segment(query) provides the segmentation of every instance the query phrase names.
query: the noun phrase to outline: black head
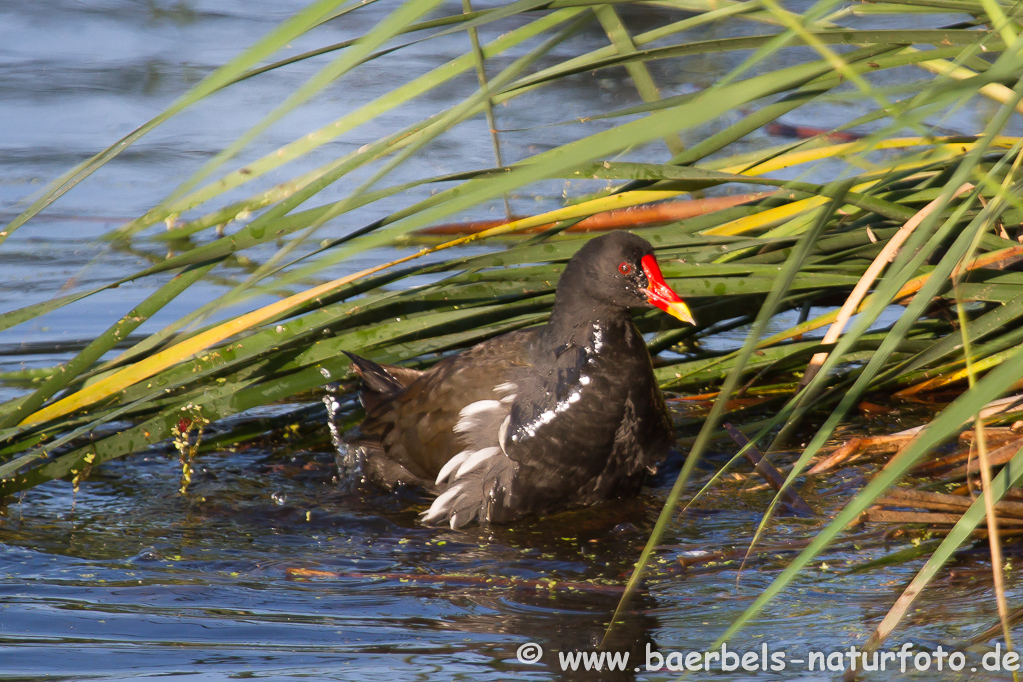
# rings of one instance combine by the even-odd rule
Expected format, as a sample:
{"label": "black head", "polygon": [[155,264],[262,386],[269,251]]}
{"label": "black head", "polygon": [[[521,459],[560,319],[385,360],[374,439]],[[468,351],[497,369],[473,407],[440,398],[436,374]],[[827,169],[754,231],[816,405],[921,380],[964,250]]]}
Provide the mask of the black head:
{"label": "black head", "polygon": [[616,231],[589,241],[570,260],[558,284],[557,301],[573,306],[596,310],[606,309],[621,310],[638,307],[657,307],[685,322],[695,323],[685,303],[664,282],[651,245],[645,239],[625,231]]}

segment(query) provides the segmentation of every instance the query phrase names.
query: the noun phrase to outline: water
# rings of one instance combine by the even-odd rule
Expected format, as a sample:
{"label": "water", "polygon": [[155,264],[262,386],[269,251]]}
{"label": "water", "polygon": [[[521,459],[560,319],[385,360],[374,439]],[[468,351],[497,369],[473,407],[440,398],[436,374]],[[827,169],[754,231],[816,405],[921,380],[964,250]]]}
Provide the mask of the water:
{"label": "water", "polygon": [[[216,680],[241,677],[337,679],[676,679],[678,672],[646,672],[647,648],[673,662],[671,651],[701,651],[752,601],[823,522],[782,519],[762,542],[773,551],[753,559],[739,576],[734,551],[748,545],[769,494],[729,479],[670,528],[648,582],[612,632],[608,649],[632,654],[625,673],[562,672],[556,652],[591,649],[601,636],[671,484],[668,474],[639,499],[499,529],[455,532],[418,525],[416,500],[340,488],[325,429],[317,447],[267,443],[200,456],[187,494],[178,494],[180,467],[168,449],[106,466],[76,492],[65,481],[43,486],[0,510],[0,679],[116,679],[187,675]],[[183,91],[296,10],[299,2],[0,2],[0,213],[11,218],[50,180],[162,110]],[[0,308],[8,310],[139,270],[167,248],[142,241],[132,250],[97,245],[96,237],[144,211],[323,63],[297,65],[229,91],[154,132],[12,237],[0,250]],[[903,547],[867,528],[857,551],[842,545],[824,556],[729,644],[734,651],[784,651],[792,659],[862,643],[920,564],[915,563],[846,575],[843,567]],[[977,552],[926,593],[892,644],[964,649],[973,668],[986,650],[965,643],[997,619],[984,563]],[[73,347],[102,329],[160,283],[158,279],[121,287],[0,335],[0,370],[48,366],[68,357]],[[629,81],[620,73],[574,76],[553,107],[542,91],[499,113],[505,157],[511,161],[567,138],[558,123],[592,111],[594,101],[613,108],[637,102]],[[256,157],[339,115],[353,96],[368,99],[394,86],[394,63],[381,60],[271,129],[244,159]],[[478,120],[426,149],[395,181],[475,167],[492,153],[484,127]],[[358,130],[324,152],[327,156],[356,147],[469,93],[476,83],[471,74],[417,103]],[[701,58],[654,66],[666,96],[704,87],[731,65]],[[869,470],[850,468],[813,484],[803,495],[828,518],[862,485]],[[423,71],[465,50],[464,35],[402,51],[401,75]],[[236,267],[170,306],[138,332],[153,331],[217,294],[245,272]],[[364,31],[379,14],[356,12],[345,22],[326,25],[316,40],[333,43]],[[719,673],[721,679],[835,679],[792,662],[785,671]],[[521,213],[555,207],[565,186],[549,186],[511,199]],[[826,125],[846,116],[850,102],[796,113],[787,123]],[[325,228],[326,238],[381,216],[379,206]],[[545,650],[540,664],[521,664],[515,652],[531,641]],[[332,276],[395,256],[395,252],[367,253]],[[951,123],[973,132],[982,107]],[[593,29],[573,39],[593,48],[604,42]],[[660,16],[628,16],[635,26],[652,25]],[[700,561],[703,552],[724,553],[718,561]],[[484,217],[504,209],[494,204],[474,215]],[[1010,604],[1023,597],[1010,581]],[[778,142],[756,135],[747,145]],[[319,43],[308,38],[294,53]]]}
{"label": "water", "polygon": [[[623,580],[665,495],[663,486],[634,501],[529,523],[513,529],[453,531],[423,528],[393,498],[340,492],[330,454],[253,451],[202,456],[187,496],[177,494],[177,472],[173,457],[151,456],[112,466],[74,495],[66,485],[53,485],[8,507],[2,517],[1,680],[43,675],[113,679],[175,674],[217,679],[242,676],[366,680],[385,672],[397,679],[558,679],[556,651],[592,648],[617,601]],[[736,584],[736,563],[682,567],[678,559],[741,548],[748,542],[767,495],[731,481],[669,532],[648,589],[642,592],[612,636],[611,649],[644,656],[647,643],[657,652],[700,650],[749,604],[792,555],[791,551],[753,560]],[[863,641],[914,568],[905,566],[843,576],[845,564],[899,548],[874,539],[857,541],[869,550],[830,552],[731,644],[732,650],[757,649],[764,643],[795,658],[811,650],[830,652]],[[921,615],[896,639],[922,646],[954,646],[996,619],[983,574],[948,580],[923,598]],[[862,481],[848,469],[824,491],[807,493],[812,504],[833,512]],[[778,548],[812,533],[821,523],[785,519],[770,532],[764,546]],[[529,641],[545,648],[545,664],[528,666],[515,662],[517,648]],[[784,675],[762,675],[766,679],[826,679],[830,676],[795,674],[800,665]],[[952,589],[959,608],[941,608]],[[642,673],[641,679],[673,679],[675,675]]]}

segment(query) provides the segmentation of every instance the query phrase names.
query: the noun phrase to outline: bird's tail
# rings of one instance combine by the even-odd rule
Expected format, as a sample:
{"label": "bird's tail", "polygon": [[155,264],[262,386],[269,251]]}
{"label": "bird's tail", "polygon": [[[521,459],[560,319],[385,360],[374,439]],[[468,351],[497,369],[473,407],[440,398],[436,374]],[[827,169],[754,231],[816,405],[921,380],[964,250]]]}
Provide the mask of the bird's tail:
{"label": "bird's tail", "polygon": [[355,370],[362,380],[366,388],[374,392],[385,394],[393,394],[401,390],[404,386],[396,377],[389,373],[384,366],[361,357],[347,351],[342,351],[352,362]]}
{"label": "bird's tail", "polygon": [[363,388],[360,392],[360,398],[364,407],[368,411],[377,405],[395,396],[419,376],[423,373],[421,371],[379,364],[346,351],[342,351],[352,362],[355,370],[362,380]]}

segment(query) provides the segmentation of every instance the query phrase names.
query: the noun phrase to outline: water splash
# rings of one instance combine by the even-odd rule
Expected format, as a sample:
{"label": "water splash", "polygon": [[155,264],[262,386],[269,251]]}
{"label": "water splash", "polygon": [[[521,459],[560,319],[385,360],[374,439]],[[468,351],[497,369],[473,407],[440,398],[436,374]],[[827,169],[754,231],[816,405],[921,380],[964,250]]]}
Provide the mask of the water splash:
{"label": "water splash", "polygon": [[328,414],[328,424],[332,442],[336,450],[335,460],[338,471],[338,482],[341,489],[347,492],[355,489],[364,478],[362,462],[365,456],[365,448],[354,445],[344,440],[339,421],[339,416],[341,403],[339,399],[340,387],[337,383],[330,383],[325,386],[327,393],[323,398]]}

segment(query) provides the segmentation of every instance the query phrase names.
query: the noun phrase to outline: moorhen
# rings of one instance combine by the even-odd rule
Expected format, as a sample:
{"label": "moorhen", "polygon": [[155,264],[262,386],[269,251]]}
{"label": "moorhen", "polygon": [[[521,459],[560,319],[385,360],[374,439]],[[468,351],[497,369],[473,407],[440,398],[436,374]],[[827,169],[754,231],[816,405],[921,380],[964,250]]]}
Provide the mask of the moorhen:
{"label": "moorhen", "polygon": [[672,422],[654,376],[645,341],[631,320],[629,308],[654,306],[685,322],[694,323],[689,309],[664,281],[649,242],[627,232],[615,232],[590,240],[570,259],[558,283],[552,312],[547,325],[503,334],[443,360],[426,371],[381,365],[348,353],[362,381],[360,396],[366,415],[361,427],[345,438],[358,452],[363,476],[390,489],[401,483],[420,486],[438,495],[422,518],[427,523],[447,523],[453,530],[478,519],[480,523],[505,523],[521,517],[637,493],[645,478],[665,456],[673,439]]}

